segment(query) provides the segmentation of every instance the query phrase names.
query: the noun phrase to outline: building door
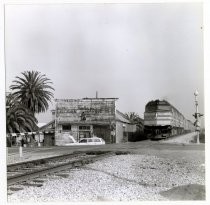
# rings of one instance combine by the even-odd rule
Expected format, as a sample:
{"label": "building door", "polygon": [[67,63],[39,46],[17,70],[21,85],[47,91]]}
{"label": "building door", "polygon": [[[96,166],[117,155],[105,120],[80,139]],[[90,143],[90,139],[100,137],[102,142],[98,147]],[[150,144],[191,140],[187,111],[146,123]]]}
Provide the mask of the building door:
{"label": "building door", "polygon": [[111,137],[111,133],[110,126],[108,125],[94,125],[93,128],[93,134],[98,137],[104,139],[106,143],[113,143],[113,139]]}
{"label": "building door", "polygon": [[55,144],[55,142],[54,133],[45,133],[44,136],[44,146],[54,146]]}
{"label": "building door", "polygon": [[91,136],[91,127],[88,125],[83,125],[79,126],[79,140],[83,138],[90,138]]}
{"label": "building door", "polygon": [[79,139],[84,138],[90,138],[91,136],[91,135],[90,131],[79,131]]}

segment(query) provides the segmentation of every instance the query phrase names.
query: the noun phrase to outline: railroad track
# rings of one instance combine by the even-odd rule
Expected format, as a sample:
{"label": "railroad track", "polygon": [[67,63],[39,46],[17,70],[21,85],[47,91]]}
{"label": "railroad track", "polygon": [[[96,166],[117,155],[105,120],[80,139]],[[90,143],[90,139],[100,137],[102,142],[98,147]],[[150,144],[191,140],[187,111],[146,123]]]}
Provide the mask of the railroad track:
{"label": "railroad track", "polygon": [[54,173],[73,168],[80,167],[84,165],[101,159],[110,156],[115,155],[115,153],[113,152],[103,151],[91,151],[87,152],[82,152],[59,156],[42,159],[25,162],[18,163],[9,165],[7,167],[7,183],[8,187],[20,183],[24,183],[29,185],[27,181],[32,181],[36,178],[42,177],[42,176]]}

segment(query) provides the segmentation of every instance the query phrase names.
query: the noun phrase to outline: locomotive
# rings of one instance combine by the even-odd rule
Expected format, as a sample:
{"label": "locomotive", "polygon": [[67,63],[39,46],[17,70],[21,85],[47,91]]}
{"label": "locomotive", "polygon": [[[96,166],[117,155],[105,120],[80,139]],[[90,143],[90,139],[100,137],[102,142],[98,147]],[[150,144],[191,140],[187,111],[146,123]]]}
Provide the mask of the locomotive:
{"label": "locomotive", "polygon": [[146,135],[148,139],[163,139],[168,138],[172,136],[192,132],[195,130],[193,123],[185,118],[177,109],[168,102],[165,100],[154,100],[156,101],[151,101],[147,103],[145,107],[144,118],[144,132]]}

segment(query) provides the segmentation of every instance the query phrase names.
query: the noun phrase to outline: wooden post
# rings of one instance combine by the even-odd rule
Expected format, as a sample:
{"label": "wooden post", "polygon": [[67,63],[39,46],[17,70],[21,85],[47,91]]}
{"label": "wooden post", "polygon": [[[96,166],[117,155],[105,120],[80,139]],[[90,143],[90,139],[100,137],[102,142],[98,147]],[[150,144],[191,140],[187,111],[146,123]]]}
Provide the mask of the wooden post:
{"label": "wooden post", "polygon": [[20,139],[19,153],[20,158],[22,158],[23,154],[23,149],[22,151],[23,146],[23,142],[22,135]]}
{"label": "wooden post", "polygon": [[23,155],[22,154],[22,146],[20,146],[19,149],[19,155],[21,159]]}
{"label": "wooden post", "polygon": [[195,131],[197,132],[197,144],[200,144],[199,137],[199,131]]}

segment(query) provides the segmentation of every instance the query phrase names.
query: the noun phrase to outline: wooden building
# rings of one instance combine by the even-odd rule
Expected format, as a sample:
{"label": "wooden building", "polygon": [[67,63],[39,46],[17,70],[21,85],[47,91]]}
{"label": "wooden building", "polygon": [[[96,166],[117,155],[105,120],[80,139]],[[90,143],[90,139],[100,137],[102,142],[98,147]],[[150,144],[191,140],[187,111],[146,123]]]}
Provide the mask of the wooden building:
{"label": "wooden building", "polygon": [[94,98],[72,99],[56,99],[55,101],[56,103],[55,110],[52,111],[55,121],[55,145],[63,145],[65,140],[63,136],[68,133],[74,137],[78,141],[82,138],[87,138],[95,136],[102,138],[108,143],[115,143],[124,142],[128,141],[129,134],[136,131],[136,125],[131,123],[124,114],[116,110],[116,102],[117,98],[99,98]]}
{"label": "wooden building", "polygon": [[42,144],[40,145],[47,146],[54,146],[55,144],[55,121],[54,119],[50,121],[50,122],[43,126],[39,128],[39,133],[35,136],[38,138],[37,141]]}

